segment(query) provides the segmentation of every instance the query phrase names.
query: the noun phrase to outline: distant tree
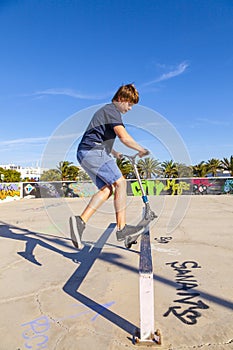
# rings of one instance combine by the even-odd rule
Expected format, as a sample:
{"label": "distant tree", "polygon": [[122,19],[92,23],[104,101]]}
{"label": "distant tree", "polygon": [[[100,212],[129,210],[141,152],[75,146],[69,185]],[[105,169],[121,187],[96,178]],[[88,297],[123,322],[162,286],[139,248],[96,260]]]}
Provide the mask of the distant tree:
{"label": "distant tree", "polygon": [[132,177],[133,169],[131,164],[130,161],[123,157],[122,159],[117,159],[116,162],[119,168],[122,173],[122,175],[126,178]]}
{"label": "distant tree", "polygon": [[3,176],[4,174],[4,182],[20,182],[21,180],[21,173],[15,170],[9,169],[5,170],[4,170]]}
{"label": "distant tree", "polygon": [[208,169],[207,168],[207,164],[203,161],[198,164],[193,166],[192,167],[193,171],[193,175],[196,177],[205,177],[207,173]]}
{"label": "distant tree", "polygon": [[160,175],[162,171],[161,172],[160,163],[158,160],[148,157],[141,159],[137,162],[137,166],[139,171],[140,177],[147,179],[148,179],[152,178],[153,175]]}
{"label": "distant tree", "polygon": [[231,176],[233,176],[233,155],[232,155],[229,160],[227,158],[223,158],[223,160],[221,160],[221,163],[222,169],[230,172]]}
{"label": "distant tree", "polygon": [[207,168],[207,172],[210,173],[215,177],[217,175],[217,171],[220,169],[222,169],[222,164],[220,160],[219,159],[215,159],[213,158],[209,160],[208,161],[206,164]]}
{"label": "distant tree", "polygon": [[4,176],[5,172],[5,168],[4,170],[1,166],[0,169],[0,182],[4,182],[5,174]]}
{"label": "distant tree", "polygon": [[81,170],[77,167],[78,166],[72,165],[68,167],[67,174],[67,179],[70,181],[75,181],[78,177],[79,171]]}
{"label": "distant tree", "polygon": [[66,181],[69,180],[69,169],[70,165],[74,164],[73,163],[68,161],[60,161],[58,166],[57,167],[58,170],[61,176],[62,181]]}
{"label": "distant tree", "polygon": [[177,178],[178,176],[178,171],[177,164],[171,160],[172,161],[165,161],[162,163],[161,164],[161,169],[162,167],[164,177],[169,178]]}
{"label": "distant tree", "polygon": [[44,171],[40,177],[40,181],[61,181],[61,175],[58,169],[49,169],[51,170]]}
{"label": "distant tree", "polygon": [[187,166],[186,164],[180,163],[176,163],[178,175],[179,178],[186,177],[192,177],[193,175],[193,171],[191,166]]}
{"label": "distant tree", "polygon": [[83,170],[79,170],[78,174],[77,181],[89,181],[91,180],[88,174]]}

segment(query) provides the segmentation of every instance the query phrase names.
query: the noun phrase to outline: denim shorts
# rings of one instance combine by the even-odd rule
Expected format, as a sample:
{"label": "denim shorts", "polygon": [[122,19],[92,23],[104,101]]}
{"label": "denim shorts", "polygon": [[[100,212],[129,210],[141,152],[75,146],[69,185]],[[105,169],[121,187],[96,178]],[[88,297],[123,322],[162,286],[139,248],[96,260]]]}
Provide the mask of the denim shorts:
{"label": "denim shorts", "polygon": [[112,156],[106,153],[106,151],[101,149],[93,149],[91,150],[78,150],[77,154],[77,158],[79,162],[82,167],[87,173],[98,188],[100,189],[107,185],[111,185],[117,181],[118,179],[122,177],[122,174],[116,163],[116,162]]}

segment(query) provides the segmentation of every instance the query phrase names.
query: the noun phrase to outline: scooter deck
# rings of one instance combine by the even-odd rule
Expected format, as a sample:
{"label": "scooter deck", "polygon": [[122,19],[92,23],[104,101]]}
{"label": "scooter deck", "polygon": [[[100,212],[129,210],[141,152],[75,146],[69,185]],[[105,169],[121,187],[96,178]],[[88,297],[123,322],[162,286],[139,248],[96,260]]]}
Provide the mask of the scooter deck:
{"label": "scooter deck", "polygon": [[126,248],[129,249],[130,249],[133,244],[137,244],[137,241],[138,237],[139,237],[144,234],[145,230],[142,233],[134,235],[135,236],[130,236],[130,235],[126,237],[124,243]]}
{"label": "scooter deck", "polygon": [[137,239],[147,231],[147,227],[151,221],[158,217],[157,216],[154,212],[150,212],[150,217],[147,219],[143,218],[138,224],[137,226],[143,226],[144,228],[144,230],[142,232],[134,234],[135,235],[130,235],[126,236],[125,240],[124,241],[125,247],[128,249],[130,249],[133,244],[137,244]]}

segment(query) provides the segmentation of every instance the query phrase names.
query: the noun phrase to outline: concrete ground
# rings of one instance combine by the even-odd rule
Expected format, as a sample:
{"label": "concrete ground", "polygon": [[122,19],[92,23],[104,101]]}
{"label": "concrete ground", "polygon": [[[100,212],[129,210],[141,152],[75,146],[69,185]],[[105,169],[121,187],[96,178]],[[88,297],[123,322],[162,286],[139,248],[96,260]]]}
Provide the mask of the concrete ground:
{"label": "concrete ground", "polygon": [[[79,252],[71,244],[67,222],[69,215],[80,213],[87,203],[88,198],[79,198],[57,199],[32,199],[1,203],[0,240],[0,293],[1,297],[0,328],[0,350],[46,349],[53,350],[85,350],[104,349],[108,350],[135,349],[132,339],[135,330],[140,326],[139,313],[139,262],[140,242],[129,250],[125,248],[123,243],[116,240],[112,198],[90,219],[83,237],[84,247]],[[197,349],[226,350],[233,349],[233,280],[232,276],[233,256],[233,195],[208,196],[173,196],[150,197],[150,205],[159,215],[158,219],[150,225],[150,232],[154,277],[154,309],[155,329],[159,328],[162,334],[162,345],[154,345],[161,349]],[[134,224],[140,220],[142,205],[140,197],[128,197],[127,210],[128,223]],[[148,348],[142,344],[141,349]]]}

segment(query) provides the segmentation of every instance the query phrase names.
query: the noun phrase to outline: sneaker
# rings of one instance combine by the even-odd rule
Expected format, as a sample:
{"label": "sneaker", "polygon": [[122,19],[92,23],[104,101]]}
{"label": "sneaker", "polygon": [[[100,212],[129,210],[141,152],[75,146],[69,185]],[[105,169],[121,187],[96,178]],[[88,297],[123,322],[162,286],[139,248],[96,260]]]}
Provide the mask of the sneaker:
{"label": "sneaker", "polygon": [[81,237],[82,239],[82,234],[86,226],[84,222],[81,218],[80,216],[71,216],[69,219],[70,231],[71,239],[74,246],[79,249],[82,248]]}
{"label": "sneaker", "polygon": [[116,235],[118,241],[123,241],[126,237],[127,236],[131,235],[140,234],[140,231],[145,228],[142,226],[134,226],[128,225],[126,224],[123,229],[119,230],[117,230]]}

